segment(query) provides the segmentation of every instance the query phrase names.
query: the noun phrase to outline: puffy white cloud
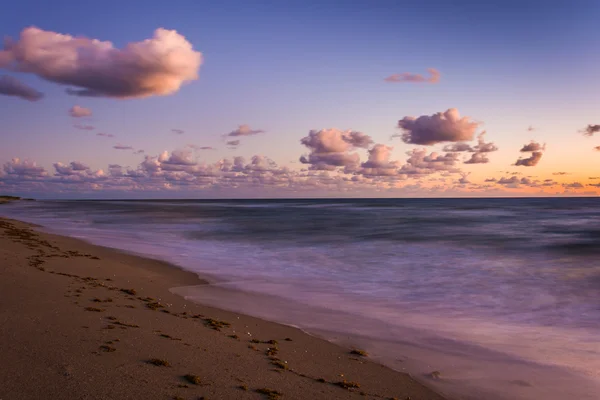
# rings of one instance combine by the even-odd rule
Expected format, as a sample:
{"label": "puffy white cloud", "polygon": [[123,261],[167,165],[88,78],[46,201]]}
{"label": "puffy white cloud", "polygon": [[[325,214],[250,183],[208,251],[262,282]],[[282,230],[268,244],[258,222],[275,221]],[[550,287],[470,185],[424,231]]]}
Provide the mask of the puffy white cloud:
{"label": "puffy white cloud", "polygon": [[76,118],[81,117],[87,117],[92,115],[92,113],[91,109],[77,105],[74,105],[69,111],[69,115]]}
{"label": "puffy white cloud", "polygon": [[429,77],[424,77],[423,75],[419,74],[405,72],[405,73],[394,74],[383,79],[387,82],[398,83],[404,82],[423,83],[438,83],[441,75],[440,72],[433,68],[429,68],[428,71],[430,75]]}
{"label": "puffy white cloud", "polygon": [[361,132],[347,130],[347,131],[331,128],[332,129],[315,130],[311,130],[307,136],[301,139],[301,143],[310,150],[309,156],[301,156],[300,161],[305,164],[310,164],[310,168],[316,170],[334,170],[338,167],[354,168],[358,166],[360,159],[357,153],[349,153],[349,151],[359,148],[366,148],[373,143],[372,139],[367,135]]}
{"label": "puffy white cloud", "polygon": [[266,131],[260,129],[256,130],[251,129],[249,125],[245,124],[242,124],[235,130],[228,133],[226,136],[234,137],[243,136],[249,136],[263,133]]}
{"label": "puffy white cloud", "polygon": [[173,151],[169,156],[167,152],[162,153],[159,157],[159,161],[163,164],[181,166],[190,166],[198,164],[194,157],[192,151],[187,149],[182,150],[177,150]]}
{"label": "puffy white cloud", "polygon": [[445,142],[460,142],[472,140],[476,131],[479,126],[479,123],[471,121],[469,117],[461,117],[457,109],[452,108],[444,112],[439,112],[430,116],[423,115],[417,118],[413,117],[405,117],[398,122],[398,127],[403,130],[401,137],[403,141],[410,144],[429,145]]}
{"label": "puffy white cloud", "polygon": [[362,169],[361,169],[360,173],[367,176],[393,176],[398,175],[399,169],[399,161],[390,161],[390,158],[393,147],[388,146],[381,144],[376,144],[369,151],[368,161],[361,164]]}
{"label": "puffy white cloud", "polygon": [[21,98],[30,101],[36,101],[41,99],[44,95],[40,92],[17,79],[11,76],[4,75],[0,75],[0,94],[10,96],[20,97]]}
{"label": "puffy white cloud", "polygon": [[31,73],[52,82],[75,87],[67,89],[67,93],[80,96],[127,98],[140,98],[155,95],[167,95],[178,91],[183,84],[197,79],[202,57],[183,36],[175,31],[160,28],[155,31],[153,38],[127,44],[123,49],[115,48],[111,42],[80,37],[29,27],[22,31],[18,40],[5,39],[4,49],[0,51],[0,67],[15,71]]}

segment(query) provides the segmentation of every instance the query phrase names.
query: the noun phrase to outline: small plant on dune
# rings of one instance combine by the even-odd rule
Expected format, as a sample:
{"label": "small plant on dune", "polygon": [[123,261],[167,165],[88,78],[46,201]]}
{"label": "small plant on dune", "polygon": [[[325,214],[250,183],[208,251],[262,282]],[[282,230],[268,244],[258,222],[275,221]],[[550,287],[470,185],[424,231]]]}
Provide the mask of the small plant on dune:
{"label": "small plant on dune", "polygon": [[350,354],[355,355],[361,356],[363,357],[367,357],[368,355],[368,353],[366,351],[358,349],[354,349],[352,350],[351,350]]}
{"label": "small plant on dune", "polygon": [[196,385],[200,385],[201,383],[202,382],[200,377],[195,375],[189,374],[188,374],[183,377],[189,382]]}
{"label": "small plant on dune", "polygon": [[344,380],[340,382],[335,383],[337,384],[336,385],[341,387],[345,389],[350,389],[359,388],[360,386],[360,384],[358,383]]}
{"label": "small plant on dune", "polygon": [[206,325],[210,327],[215,330],[219,331],[223,328],[229,327],[230,323],[228,322],[215,319],[211,318],[207,318],[203,321],[205,321]]}
{"label": "small plant on dune", "polygon": [[101,347],[100,345],[100,350],[104,351],[105,352],[115,352],[116,350],[116,348],[106,345],[102,345]]}
{"label": "small plant on dune", "polygon": [[86,306],[85,311],[96,312],[101,312],[105,311],[104,309],[92,307],[87,307]]}
{"label": "small plant on dune", "polygon": [[150,310],[155,310],[160,308],[164,308],[164,307],[161,303],[157,302],[151,302],[146,304],[147,308],[152,309]]}
{"label": "small plant on dune", "polygon": [[273,400],[277,399],[283,395],[279,392],[275,390],[266,388],[260,388],[255,390],[257,391],[255,392],[268,396],[269,399]]}
{"label": "small plant on dune", "polygon": [[121,291],[127,294],[132,295],[136,295],[137,293],[135,289],[121,289]]}
{"label": "small plant on dune", "polygon": [[289,368],[288,365],[280,360],[276,359],[271,362],[271,364],[281,369],[287,370]]}
{"label": "small plant on dune", "polygon": [[441,372],[436,370],[437,371],[431,371],[433,372],[429,373],[429,377],[436,380],[441,378]]}
{"label": "small plant on dune", "polygon": [[239,387],[241,390],[248,391],[248,386],[246,385],[240,385]]}
{"label": "small plant on dune", "polygon": [[267,356],[276,356],[278,353],[279,349],[275,346],[276,347],[267,348],[266,353]]}
{"label": "small plant on dune", "polygon": [[162,360],[159,358],[150,358],[152,359],[148,360],[148,364],[156,365],[158,367],[169,367],[172,365],[166,360]]}

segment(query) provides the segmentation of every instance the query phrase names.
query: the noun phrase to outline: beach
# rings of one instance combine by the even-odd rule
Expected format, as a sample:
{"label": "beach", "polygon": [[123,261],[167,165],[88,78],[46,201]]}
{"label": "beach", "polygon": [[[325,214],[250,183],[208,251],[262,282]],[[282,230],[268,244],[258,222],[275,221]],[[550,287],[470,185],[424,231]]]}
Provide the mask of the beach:
{"label": "beach", "polygon": [[380,399],[443,400],[442,396],[406,375],[370,361],[369,357],[309,335],[295,328],[190,302],[168,290],[174,287],[204,284],[197,274],[187,272],[166,263],[127,254],[71,238],[39,232],[33,225],[7,219],[0,219],[0,344],[0,399],[7,399],[258,399],[262,398],[303,399]]}

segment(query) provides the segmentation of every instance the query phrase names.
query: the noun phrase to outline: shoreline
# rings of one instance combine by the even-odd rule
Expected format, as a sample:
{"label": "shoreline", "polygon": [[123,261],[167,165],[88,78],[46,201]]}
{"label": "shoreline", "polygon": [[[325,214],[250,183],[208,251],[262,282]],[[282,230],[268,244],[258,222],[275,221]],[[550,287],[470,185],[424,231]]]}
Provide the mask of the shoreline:
{"label": "shoreline", "polygon": [[[0,257],[4,260],[0,272],[7,277],[0,285],[3,300],[0,304],[0,339],[15,342],[6,356],[6,368],[0,368],[0,381],[8,382],[0,398],[22,399],[39,397],[64,398],[147,398],[152,399],[187,398],[323,398],[448,399],[405,373],[393,370],[337,345],[293,327],[189,301],[169,290],[177,287],[205,285],[209,282],[172,264],[90,244],[80,239],[41,232],[31,224],[0,217]],[[152,357],[164,358],[172,366],[163,367],[147,364]],[[202,384],[194,384],[182,377],[192,373],[201,379]],[[37,383],[31,384],[31,369],[37,370]]]}

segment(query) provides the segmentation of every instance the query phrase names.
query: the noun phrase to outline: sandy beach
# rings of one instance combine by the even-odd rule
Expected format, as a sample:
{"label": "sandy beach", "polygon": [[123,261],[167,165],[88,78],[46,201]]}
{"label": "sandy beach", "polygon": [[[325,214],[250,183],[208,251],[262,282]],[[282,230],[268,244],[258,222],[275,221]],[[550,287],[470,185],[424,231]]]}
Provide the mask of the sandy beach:
{"label": "sandy beach", "polygon": [[92,245],[76,239],[38,232],[32,225],[0,218],[0,399],[278,399],[362,399],[443,400],[442,396],[406,375],[370,361],[368,357],[312,336],[294,328],[189,302],[168,291],[172,287],[203,284],[198,276],[162,262],[143,258]]}

